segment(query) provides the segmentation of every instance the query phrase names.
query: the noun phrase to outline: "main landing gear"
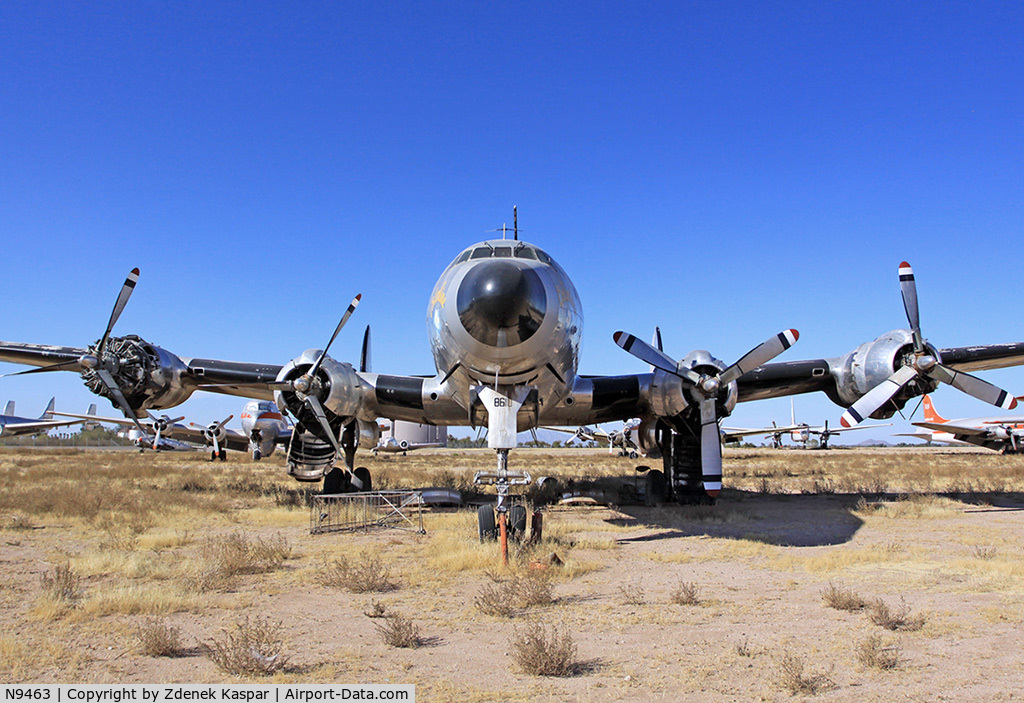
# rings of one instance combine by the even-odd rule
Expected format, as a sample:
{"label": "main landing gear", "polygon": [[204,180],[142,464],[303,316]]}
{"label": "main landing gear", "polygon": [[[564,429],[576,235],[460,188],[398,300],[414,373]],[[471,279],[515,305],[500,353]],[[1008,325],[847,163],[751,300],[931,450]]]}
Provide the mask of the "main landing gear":
{"label": "main landing gear", "polygon": [[372,484],[371,475],[368,469],[364,467],[354,467],[356,448],[355,424],[351,423],[345,428],[340,442],[345,464],[345,469],[335,466],[325,473],[322,492],[324,495],[354,492],[372,492]]}
{"label": "main landing gear", "polygon": [[663,456],[663,471],[651,470],[646,473],[648,504],[669,501],[692,505],[715,505],[716,499],[708,494],[704,486],[701,449],[701,420],[698,413],[690,412],[673,419],[673,427],[662,421],[658,423],[656,430],[656,440]]}

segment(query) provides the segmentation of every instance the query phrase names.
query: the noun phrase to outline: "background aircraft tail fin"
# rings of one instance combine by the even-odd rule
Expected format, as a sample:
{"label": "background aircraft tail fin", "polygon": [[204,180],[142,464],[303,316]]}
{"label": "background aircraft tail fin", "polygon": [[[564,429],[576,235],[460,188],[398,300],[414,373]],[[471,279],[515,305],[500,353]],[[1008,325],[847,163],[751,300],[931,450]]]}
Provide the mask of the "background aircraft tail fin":
{"label": "background aircraft tail fin", "polygon": [[15,401],[9,400],[6,404],[3,414],[9,416],[13,416],[15,412]]}
{"label": "background aircraft tail fin", "polygon": [[359,372],[371,372],[371,344],[370,327],[368,324],[364,333],[360,357]]}
{"label": "background aircraft tail fin", "polygon": [[53,412],[55,405],[55,397],[51,397],[51,398],[46,408],[43,413],[40,417],[41,420],[53,420]]}
{"label": "background aircraft tail fin", "polygon": [[946,423],[947,420],[938,414],[935,408],[930,395],[926,394],[923,399],[924,417],[927,422],[938,423]]}

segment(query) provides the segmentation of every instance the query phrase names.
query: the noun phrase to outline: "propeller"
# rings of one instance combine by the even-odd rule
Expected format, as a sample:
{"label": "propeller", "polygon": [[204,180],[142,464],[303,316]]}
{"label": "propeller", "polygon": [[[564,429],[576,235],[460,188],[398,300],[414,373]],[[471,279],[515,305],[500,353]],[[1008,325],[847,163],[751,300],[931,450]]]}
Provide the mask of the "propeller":
{"label": "propeller", "polygon": [[164,416],[154,422],[153,425],[155,432],[152,448],[157,451],[163,433],[167,428],[184,419],[184,416],[172,419],[171,419]]}
{"label": "propeller", "polygon": [[701,456],[704,487],[709,496],[715,497],[722,488],[722,461],[717,399],[720,390],[746,373],[770,361],[794,344],[800,338],[796,329],[788,329],[770,338],[750,351],[729,367],[716,373],[700,373],[674,360],[662,351],[630,334],[619,331],[613,335],[614,341],[627,352],[655,367],[680,378],[689,383],[699,401],[701,428]]}
{"label": "propeller", "polygon": [[218,456],[220,453],[220,439],[223,435],[223,430],[226,424],[233,418],[233,414],[218,423],[210,423],[207,427],[190,421],[190,425],[202,431],[207,441],[213,445],[214,451]]}
{"label": "propeller", "polygon": [[112,329],[125,308],[136,286],[140,272],[138,268],[134,268],[128,275],[118,295],[107,325],[100,340],[94,348],[76,359],[7,375],[13,376],[76,369],[83,372],[94,371],[114,403],[135,425],[144,435],[149,435],[141,424],[139,418],[126,399],[111,372],[111,367],[116,370],[116,359],[105,359],[105,353]]}
{"label": "propeller", "polygon": [[336,454],[341,454],[341,448],[336,434],[331,427],[319,398],[313,393],[316,376],[326,357],[329,349],[361,300],[361,294],[357,294],[352,301],[343,315],[328,343],[317,359],[307,372],[291,382],[291,389],[300,394],[304,403],[317,420],[335,450]]}
{"label": "propeller", "polygon": [[899,265],[899,277],[903,303],[913,338],[913,359],[898,368],[884,381],[873,388],[843,413],[841,420],[842,427],[853,427],[875,412],[908,384],[919,378],[948,384],[978,399],[1007,410],[1015,408],[1018,402],[1011,394],[979,378],[956,370],[941,363],[926,346],[921,331],[915,278],[910,264],[904,261]]}

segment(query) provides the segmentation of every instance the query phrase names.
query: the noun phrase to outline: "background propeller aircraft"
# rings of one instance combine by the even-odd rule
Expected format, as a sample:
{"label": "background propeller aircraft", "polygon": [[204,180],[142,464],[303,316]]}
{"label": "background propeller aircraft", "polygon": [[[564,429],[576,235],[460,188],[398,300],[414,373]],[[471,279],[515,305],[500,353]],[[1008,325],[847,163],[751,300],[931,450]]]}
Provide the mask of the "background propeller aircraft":
{"label": "background propeller aircraft", "polygon": [[622,429],[609,432],[603,430],[599,427],[594,429],[582,426],[574,430],[556,427],[543,427],[542,429],[572,434],[574,439],[579,439],[585,441],[594,441],[608,444],[610,454],[614,454],[615,450],[619,450],[621,456],[627,456],[631,459],[637,459],[643,452],[637,441],[637,435],[640,425],[640,420],[631,420],[623,423]]}
{"label": "background propeller aircraft", "polygon": [[791,425],[780,427],[773,422],[772,427],[756,429],[732,428],[722,427],[723,442],[732,442],[746,436],[762,435],[771,437],[773,448],[781,448],[783,436],[788,434],[794,443],[804,444],[805,449],[812,436],[818,436],[818,449],[829,449],[829,440],[831,436],[854,430],[891,426],[892,423],[876,424],[862,424],[852,427],[830,428],[827,419],[823,426],[812,427],[806,423],[798,423],[795,419],[795,408],[791,398]]}
{"label": "background propeller aircraft", "polygon": [[928,441],[952,444],[967,444],[979,446],[1006,454],[1021,453],[1024,449],[1024,415],[963,418],[952,420],[947,420],[937,413],[930,395],[925,395],[923,401],[925,421],[911,423],[923,430],[913,433],[904,433],[893,435],[912,437]]}
{"label": "background propeller aircraft", "polygon": [[796,330],[782,330],[730,365],[699,349],[677,359],[624,331],[613,334],[616,344],[653,367],[650,372],[605,376],[580,375],[578,368],[583,319],[579,295],[565,271],[546,252],[517,238],[482,241],[460,252],[438,278],[427,307],[429,342],[436,368],[435,376],[392,375],[362,371],[328,356],[328,350],[361,299],[356,295],[324,349],[309,349],[283,365],[182,357],[133,335],[111,337],[112,329],[139,277],[137,268],[127,279],[99,342],[84,348],[0,342],[0,360],[39,367],[23,373],[70,370],[79,372],[91,390],[110,399],[141,430],[138,412],[178,406],[198,389],[275,401],[296,419],[287,455],[289,473],[300,481],[324,480],[324,492],[370,488],[369,471],[355,465],[356,447],[372,449],[379,441],[378,417],[430,424],[487,426],[489,446],[497,451],[498,473],[505,471],[518,431],[545,425],[574,426],[641,418],[636,441],[650,457],[662,456],[666,497],[680,501],[713,500],[721,488],[722,462],[719,422],[740,402],[819,391],[843,407],[852,406],[844,417],[844,427],[865,417],[889,418],[910,399],[946,382],[1000,407],[1013,408],[1013,396],[965,372],[1024,364],[1024,343],[938,349],[922,339],[910,266],[900,265],[900,278],[910,329],[891,331],[839,358],[769,363],[799,339]]}
{"label": "background propeller aircraft", "polygon": [[[211,448],[211,460],[217,459],[226,460],[226,449],[251,452],[252,458],[256,460],[272,455],[278,444],[286,442],[290,436],[291,427],[272,401],[253,401],[246,403],[241,416],[242,432],[226,428],[227,423],[235,416],[231,415],[219,422],[213,422],[204,426],[196,423],[180,424],[184,417],[170,418],[166,415],[156,418],[147,415],[136,420],[107,417],[86,416],[70,413],[57,412],[53,414],[84,419],[89,417],[96,421],[134,427],[129,436],[140,448],[158,450],[179,450],[197,448],[191,444],[182,445],[183,442],[198,444]],[[133,426],[138,423],[145,427],[141,431]]]}
{"label": "background propeller aircraft", "polygon": [[[30,435],[47,432],[52,428],[82,423],[84,420],[53,420],[54,412],[55,398],[51,398],[44,412],[38,419],[26,418],[14,415],[15,405],[14,401],[8,401],[5,407],[4,412],[0,417],[0,436]],[[95,416],[95,405],[91,405],[91,409]]]}

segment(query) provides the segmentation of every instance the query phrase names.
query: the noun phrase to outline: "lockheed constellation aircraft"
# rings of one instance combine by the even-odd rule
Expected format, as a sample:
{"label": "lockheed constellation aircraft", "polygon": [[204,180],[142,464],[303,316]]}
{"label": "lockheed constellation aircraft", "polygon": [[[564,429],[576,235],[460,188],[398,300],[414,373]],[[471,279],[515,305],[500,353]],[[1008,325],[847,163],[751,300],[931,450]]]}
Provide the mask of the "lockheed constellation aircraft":
{"label": "lockheed constellation aircraft", "polygon": [[[683,502],[714,499],[722,486],[722,461],[719,423],[739,402],[819,391],[847,410],[844,425],[864,417],[889,418],[909,400],[945,382],[987,402],[1009,409],[1017,403],[1012,395],[965,372],[1024,364],[1024,343],[937,349],[921,337],[914,281],[909,266],[900,266],[900,280],[910,328],[891,331],[839,358],[767,363],[798,340],[795,329],[775,334],[730,366],[701,349],[677,359],[623,331],[614,334],[617,345],[654,367],[650,372],[607,376],[581,375],[578,366],[583,318],[579,297],[567,273],[543,250],[517,238],[482,241],[460,252],[438,278],[427,307],[429,338],[437,372],[431,377],[363,372],[326,354],[330,347],[308,350],[285,363],[253,363],[182,357],[133,335],[112,337],[110,332],[136,284],[138,269],[128,277],[100,341],[84,348],[0,342],[0,360],[39,367],[22,373],[68,370],[79,372],[90,389],[112,401],[134,423],[141,411],[176,407],[198,389],[275,401],[297,420],[287,454],[289,473],[301,481],[324,480],[325,493],[370,489],[369,471],[355,465],[356,448],[370,449],[379,442],[378,418],[433,424],[487,426],[489,447],[496,449],[499,474],[506,471],[509,450],[516,445],[516,432],[545,425],[574,426],[641,418],[638,440],[647,455],[663,457],[665,497]],[[332,343],[359,301],[357,295],[335,330]]]}

